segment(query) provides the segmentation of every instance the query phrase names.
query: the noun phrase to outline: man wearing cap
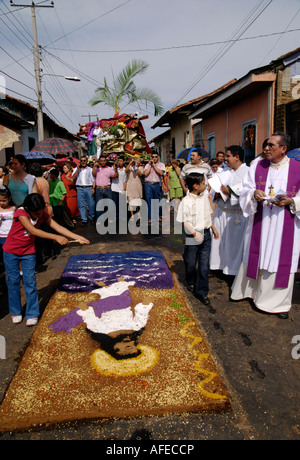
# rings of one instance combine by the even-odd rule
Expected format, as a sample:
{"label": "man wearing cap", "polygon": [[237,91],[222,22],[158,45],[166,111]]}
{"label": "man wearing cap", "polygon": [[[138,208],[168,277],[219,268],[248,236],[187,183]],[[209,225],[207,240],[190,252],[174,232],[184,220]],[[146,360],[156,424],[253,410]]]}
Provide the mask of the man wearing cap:
{"label": "man wearing cap", "polygon": [[233,284],[231,297],[234,301],[246,298],[252,298],[257,308],[265,312],[276,314],[279,318],[286,319],[291,306],[294,281],[294,275],[298,268],[300,245],[300,162],[289,158],[286,154],[289,148],[289,136],[279,132],[273,134],[268,141],[266,149],[266,158],[250,167],[248,173],[242,182],[240,197],[240,205],[245,216],[249,218],[245,236],[243,261]]}

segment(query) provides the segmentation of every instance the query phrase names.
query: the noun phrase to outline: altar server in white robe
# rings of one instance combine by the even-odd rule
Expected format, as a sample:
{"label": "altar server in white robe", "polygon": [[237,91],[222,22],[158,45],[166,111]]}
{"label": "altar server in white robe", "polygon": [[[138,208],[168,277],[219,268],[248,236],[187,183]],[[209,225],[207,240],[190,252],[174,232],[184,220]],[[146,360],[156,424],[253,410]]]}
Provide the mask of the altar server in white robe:
{"label": "altar server in white robe", "polygon": [[248,174],[243,182],[240,197],[240,204],[245,216],[249,218],[245,236],[243,261],[233,284],[231,298],[236,301],[245,298],[252,298],[257,308],[268,313],[273,313],[283,319],[288,318],[288,313],[291,308],[292,297],[294,282],[294,275],[298,267],[300,244],[300,162],[290,159],[286,156],[289,146],[289,136],[283,133],[275,133],[269,138],[265,159],[250,167]]}
{"label": "altar server in white robe", "polygon": [[218,194],[214,196],[217,203],[217,207],[214,213],[213,222],[220,236],[218,240],[212,240],[210,260],[210,270],[222,270],[225,275],[236,275],[239,269],[243,256],[243,247],[244,235],[248,219],[243,214],[239,204],[239,197],[242,181],[250,168],[243,162],[244,156],[244,151],[239,145],[233,145],[227,148],[225,155],[225,159],[227,166],[218,176],[222,184],[220,188],[222,195]]}

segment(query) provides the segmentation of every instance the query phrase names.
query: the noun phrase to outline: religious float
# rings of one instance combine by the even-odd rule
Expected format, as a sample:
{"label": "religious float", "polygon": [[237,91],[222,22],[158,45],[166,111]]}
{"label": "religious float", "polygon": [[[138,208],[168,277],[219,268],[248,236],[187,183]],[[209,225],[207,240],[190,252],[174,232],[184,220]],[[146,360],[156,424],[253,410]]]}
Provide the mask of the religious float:
{"label": "religious float", "polygon": [[138,113],[126,114],[120,114],[117,112],[112,119],[103,119],[91,122],[84,125],[80,124],[80,129],[77,135],[82,136],[86,136],[89,148],[89,155],[99,158],[100,154],[105,156],[109,160],[114,161],[119,155],[123,155],[125,159],[129,159],[139,157],[147,161],[151,155],[151,150],[147,142],[144,130],[141,121],[148,118],[148,116],[142,116]]}

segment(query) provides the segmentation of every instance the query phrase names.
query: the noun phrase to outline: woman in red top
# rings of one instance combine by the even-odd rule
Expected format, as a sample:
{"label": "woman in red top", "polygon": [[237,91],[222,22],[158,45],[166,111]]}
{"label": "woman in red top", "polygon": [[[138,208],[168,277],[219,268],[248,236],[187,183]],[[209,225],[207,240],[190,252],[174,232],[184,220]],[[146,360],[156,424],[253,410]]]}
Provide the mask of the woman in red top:
{"label": "woman in red top", "polygon": [[67,192],[66,197],[64,201],[64,205],[68,216],[72,219],[74,224],[76,221],[76,217],[80,216],[78,205],[76,186],[75,185],[72,176],[72,166],[66,163],[63,166],[63,174],[61,175],[61,179],[65,186]]}
{"label": "woman in red top", "polygon": [[[24,288],[27,302],[25,315],[27,320],[26,325],[31,326],[36,325],[39,317],[39,306],[35,270],[36,262],[34,241],[36,236],[41,238],[54,240],[61,245],[66,245],[69,238],[75,239],[82,244],[90,244],[87,239],[72,232],[56,223],[49,215],[45,209],[45,202],[42,196],[37,193],[27,195],[23,204],[14,214],[13,224],[9,233],[3,246],[3,255],[6,273],[6,281],[8,289],[8,294],[9,308],[13,323],[17,324],[22,321],[22,312],[20,288],[20,263],[22,268]],[[40,225],[45,221],[57,234],[39,230]]]}

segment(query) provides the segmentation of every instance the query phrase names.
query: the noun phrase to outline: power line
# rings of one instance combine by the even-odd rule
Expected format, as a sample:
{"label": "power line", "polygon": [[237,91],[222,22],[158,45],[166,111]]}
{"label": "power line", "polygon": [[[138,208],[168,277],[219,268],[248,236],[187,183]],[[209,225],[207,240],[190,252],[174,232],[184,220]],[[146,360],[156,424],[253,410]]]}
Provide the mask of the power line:
{"label": "power line", "polygon": [[49,46],[46,47],[50,49],[54,49],[57,51],[70,51],[78,53],[122,53],[145,52],[167,51],[171,50],[184,49],[211,46],[221,44],[235,43],[241,41],[252,40],[260,38],[265,38],[278,35],[300,31],[300,27],[295,29],[287,30],[280,32],[276,32],[268,34],[263,34],[255,36],[242,38],[234,40],[217,41],[197,44],[185,45],[171,46],[167,47],[138,49],[130,49],[108,50],[100,50],[82,49],[84,50],[77,49],[73,49],[57,48]]}
{"label": "power line", "polygon": [[67,33],[60,37],[55,40],[51,41],[46,47],[49,45],[54,43],[74,33],[75,32],[77,32],[88,25],[102,18],[120,8],[126,5],[132,1],[133,0],[127,0],[121,4],[102,14],[92,19],[86,23],[78,27],[74,30]]}
{"label": "power line", "polygon": [[[269,0],[267,4],[257,13],[256,12],[264,2],[264,0],[262,0],[248,15],[243,21],[234,33],[232,37],[225,46],[222,47],[208,64],[204,68],[194,79],[187,88],[182,95],[173,106],[177,106],[197,85],[207,74],[224,56],[241,37],[252,25],[273,1],[274,0]],[[256,14],[253,19],[254,12]]]}
{"label": "power line", "polygon": [[21,81],[15,78],[3,71],[0,72],[2,73],[6,76],[19,83],[26,87],[35,92],[35,91],[32,87]]}
{"label": "power line", "polygon": [[27,71],[29,70],[21,64],[9,53],[3,48],[0,45],[0,49],[4,52],[16,63],[31,76],[34,77],[30,72],[31,71]]}
{"label": "power line", "polygon": [[263,60],[260,62],[264,62],[266,58],[267,58],[276,46],[281,39],[283,35],[287,32],[288,27],[292,24],[294,20],[299,13],[300,12],[300,8],[299,8],[296,13],[289,22],[284,31],[279,34],[280,35],[278,39],[277,39],[275,43],[270,50],[265,56]]}
{"label": "power line", "polygon": [[[43,48],[42,48],[44,52],[45,52],[56,59],[61,63],[67,66],[73,71],[77,71],[77,73],[81,78],[85,78],[89,82],[97,87],[102,85],[103,84],[88,75],[76,69],[65,61],[64,61],[60,58],[52,53],[51,53]],[[152,111],[151,113],[147,108],[146,103],[142,101],[139,103],[146,106],[143,110],[146,114],[152,115]],[[140,110],[140,107],[135,105],[136,104],[130,104],[136,109]]]}
{"label": "power line", "polygon": [[7,87],[6,86],[6,91],[9,91],[20,96],[22,96],[22,98],[29,100],[30,100],[36,103],[36,99],[31,98],[22,94],[11,89]]}

